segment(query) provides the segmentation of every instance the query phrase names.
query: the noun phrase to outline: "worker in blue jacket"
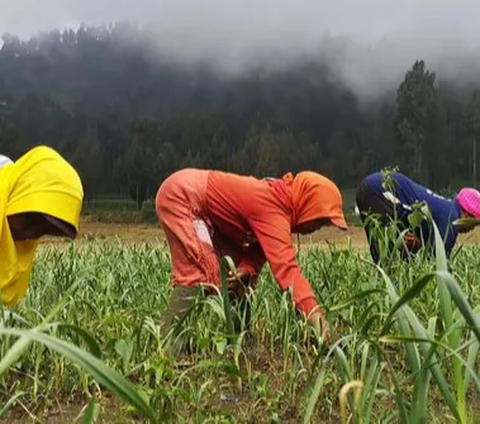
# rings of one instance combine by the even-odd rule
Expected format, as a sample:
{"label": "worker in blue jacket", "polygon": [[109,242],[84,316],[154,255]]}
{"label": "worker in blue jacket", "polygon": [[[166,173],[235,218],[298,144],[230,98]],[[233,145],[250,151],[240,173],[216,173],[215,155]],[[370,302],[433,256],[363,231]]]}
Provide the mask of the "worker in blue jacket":
{"label": "worker in blue jacket", "polygon": [[[448,257],[456,242],[458,234],[471,231],[475,225],[471,223],[454,226],[452,225],[457,219],[471,217],[480,218],[480,192],[472,188],[464,188],[452,199],[448,199],[415,182],[399,172],[394,172],[387,176],[381,172],[376,172],[366,177],[359,185],[356,192],[356,203],[362,219],[370,246],[371,257],[377,264],[380,260],[380,255],[378,243],[371,235],[373,222],[367,218],[372,215],[377,215],[381,224],[386,225],[396,219],[406,228],[410,227],[408,218],[414,211],[414,205],[419,203],[427,206],[444,242],[446,252]],[[409,253],[415,253],[424,244],[434,247],[434,232],[431,224],[425,219],[417,229],[407,232],[405,239],[405,245]]]}

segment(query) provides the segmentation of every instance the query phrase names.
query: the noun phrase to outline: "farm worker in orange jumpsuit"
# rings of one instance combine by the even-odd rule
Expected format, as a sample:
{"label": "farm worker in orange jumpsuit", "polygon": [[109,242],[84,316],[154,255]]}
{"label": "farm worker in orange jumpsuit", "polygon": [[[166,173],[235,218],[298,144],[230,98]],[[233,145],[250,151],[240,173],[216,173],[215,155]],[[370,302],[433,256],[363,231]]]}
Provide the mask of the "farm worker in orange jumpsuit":
{"label": "farm worker in orange jumpsuit", "polygon": [[56,151],[44,146],[40,146],[31,150],[14,163],[6,157],[1,157],[0,168],[0,300],[7,306],[14,306],[24,297],[28,289],[35,251],[40,237],[44,235],[61,236],[74,239],[77,234],[83,198],[83,188],[77,172]]}
{"label": "farm worker in orange jumpsuit", "polygon": [[[330,338],[329,325],[309,283],[302,274],[295,257],[296,252],[292,240],[292,233],[311,234],[323,226],[331,224],[341,229],[348,229],[343,213],[343,203],[340,191],[332,181],[314,172],[302,172],[294,176],[290,173],[279,179],[262,179],[210,170],[184,169],[173,174],[161,185],[156,198],[156,208],[159,219],[164,229],[171,254],[174,291],[171,298],[175,298],[175,289],[182,293],[180,297],[187,296],[187,288],[212,285],[220,288],[219,257],[227,255],[233,259],[237,268],[237,274],[243,282],[254,282],[267,260],[276,280],[283,292],[291,288],[296,309],[307,317],[318,332],[322,331],[327,342]],[[170,312],[176,307],[170,303]]]}

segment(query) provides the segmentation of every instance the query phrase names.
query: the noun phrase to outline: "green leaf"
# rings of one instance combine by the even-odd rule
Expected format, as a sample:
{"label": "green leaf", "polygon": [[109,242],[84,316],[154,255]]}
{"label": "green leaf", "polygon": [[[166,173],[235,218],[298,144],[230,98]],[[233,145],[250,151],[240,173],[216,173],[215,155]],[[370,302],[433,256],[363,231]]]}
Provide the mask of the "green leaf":
{"label": "green leaf", "polygon": [[[429,351],[425,357],[424,361],[420,370],[415,377],[414,391],[412,398],[412,423],[425,423],[427,418],[428,392],[430,384],[431,376],[429,369],[432,363],[433,355],[438,345],[432,343]],[[433,338],[435,334],[436,319],[429,319],[429,325],[428,332],[431,338]]]}
{"label": "green leaf", "polygon": [[[90,373],[97,382],[105,387],[112,393],[122,398],[152,422],[157,423],[156,413],[147,405],[142,397],[128,381],[118,373],[107,366],[101,361],[89,353],[82,350],[74,345],[35,330],[21,330],[0,328],[0,334],[17,336],[22,338],[27,344],[34,340],[61,354]],[[24,349],[16,353],[22,354]]]}
{"label": "green leaf", "polygon": [[425,219],[425,217],[423,213],[417,210],[415,211],[409,215],[408,214],[408,219],[409,223],[412,228],[418,228],[422,223]]}
{"label": "green leaf", "polygon": [[[468,366],[473,369],[475,366],[478,356],[480,344],[476,338],[475,334],[472,332],[470,340],[470,346],[468,351],[467,360]],[[467,373],[464,379],[464,387],[463,389],[465,393],[467,393],[471,380],[471,375]]]}
{"label": "green leaf", "polygon": [[228,288],[227,276],[229,271],[236,272],[236,268],[231,257],[226,256],[221,259],[220,266],[221,270],[222,290],[223,303],[225,311],[225,315],[227,323],[228,334],[232,337],[234,336],[235,332],[232,315],[229,295]]}
{"label": "green leaf", "polygon": [[82,338],[87,345],[91,353],[97,358],[101,359],[102,355],[101,349],[98,343],[88,331],[75,325],[64,323],[58,323],[54,325],[60,329],[64,329],[69,330],[78,336]]}
{"label": "green leaf", "polygon": [[398,422],[403,423],[408,423],[408,416],[406,404],[404,398],[400,389],[400,384],[396,376],[395,369],[392,364],[388,356],[389,355],[385,355],[381,347],[377,342],[372,342],[379,354],[383,356],[387,369],[390,373],[392,382],[394,387],[395,398],[398,410]]}
{"label": "green leaf", "polygon": [[[432,358],[432,365],[430,370],[439,388],[443,395],[445,401],[457,420],[461,420],[460,414],[458,410],[456,401],[451,392],[448,384],[436,358]],[[427,332],[420,322],[418,318],[408,305],[404,305],[404,307],[396,312],[402,317],[398,321],[404,325],[404,320],[408,321],[417,337],[424,340],[429,340]],[[415,367],[414,370],[415,373],[420,370],[420,361],[418,352],[415,346],[405,339],[407,352],[410,360]],[[387,289],[391,298],[392,302],[397,302],[399,298],[389,278],[381,268],[378,268],[383,276],[387,285]],[[430,346],[427,342],[419,343],[419,345],[425,355],[429,352]],[[409,333],[407,332],[402,330],[403,335]],[[413,350],[409,353],[409,348]]]}
{"label": "green leaf", "polygon": [[302,421],[303,424],[310,424],[315,412],[315,407],[322,392],[325,381],[327,367],[330,358],[337,348],[338,343],[331,347],[328,353],[324,359],[323,354],[319,354],[315,360],[314,365],[311,369],[316,369],[316,363],[322,363],[320,371],[315,381],[315,383],[306,403],[307,405]]}
{"label": "green leaf", "polygon": [[[445,343],[430,339],[426,339],[412,336],[383,336],[380,341],[384,343],[404,343],[407,341],[420,343],[429,345],[433,344],[443,349],[450,354],[458,359],[460,363],[464,366],[466,370],[475,383],[479,392],[480,390],[480,378],[472,367],[468,363],[458,352],[457,350],[453,350]],[[438,365],[434,362],[432,357],[432,367]]]}
{"label": "green leaf", "polygon": [[7,401],[0,411],[0,419],[3,418],[6,413],[10,408],[10,407],[14,405],[17,399],[26,394],[25,392],[18,392]]}
{"label": "green leaf", "polygon": [[242,377],[242,373],[241,372],[237,366],[231,363],[227,362],[223,362],[221,365],[221,367],[226,374],[233,377],[238,377],[238,378]]}
{"label": "green leaf", "polygon": [[[420,368],[420,360],[419,353],[417,347],[410,343],[406,343],[405,346],[410,366],[413,372],[417,372]],[[410,334],[410,327],[406,313],[403,309],[397,309],[397,325],[402,335]],[[377,267],[383,277],[386,284],[387,290],[392,303],[397,304],[400,299],[390,279],[383,270],[379,267]]]}
{"label": "green leaf", "polygon": [[129,363],[133,353],[134,345],[132,340],[129,340],[121,339],[116,341],[115,346],[115,350],[117,353],[121,358],[124,365],[125,367]]}
{"label": "green leaf", "polygon": [[377,390],[380,380],[381,374],[383,369],[383,365],[379,364],[378,355],[376,351],[374,358],[370,365],[369,370],[365,384],[364,401],[363,399],[362,411],[365,411],[364,415],[365,417],[364,423],[369,423],[371,419],[372,412]]}
{"label": "green leaf", "polygon": [[350,306],[356,302],[361,299],[366,298],[376,293],[380,293],[384,294],[386,290],[375,288],[373,289],[369,289],[361,292],[351,297],[341,304],[339,305],[334,306],[330,308],[329,309],[330,312],[339,311],[346,308]]}
{"label": "green leaf", "polygon": [[228,344],[228,339],[225,337],[221,335],[216,335],[215,338],[215,345],[217,352],[221,355],[224,353]]}
{"label": "green leaf", "polygon": [[95,398],[91,398],[89,402],[82,419],[82,424],[94,424],[97,420],[100,414],[100,412],[101,408],[99,403]]}
{"label": "green leaf", "polygon": [[391,322],[396,312],[404,305],[418,296],[431,280],[435,277],[436,273],[429,273],[422,277],[407,290],[398,300],[394,305],[390,311],[380,332],[380,336],[384,335],[387,332]]}
{"label": "green leaf", "polygon": [[475,335],[478,341],[480,342],[480,321],[470,305],[466,297],[452,275],[447,272],[441,271],[437,273],[442,279],[446,284],[449,291],[452,299],[458,308],[468,325]]}

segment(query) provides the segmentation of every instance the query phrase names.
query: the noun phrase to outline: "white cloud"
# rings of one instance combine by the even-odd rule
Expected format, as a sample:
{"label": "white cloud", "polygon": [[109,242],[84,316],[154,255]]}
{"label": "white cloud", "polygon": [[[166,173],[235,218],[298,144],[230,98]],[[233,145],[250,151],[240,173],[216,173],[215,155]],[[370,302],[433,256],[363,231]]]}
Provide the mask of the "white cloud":
{"label": "white cloud", "polygon": [[[0,0],[0,32],[9,32],[25,37],[41,31],[75,25],[81,22],[99,24],[120,20],[134,21],[152,30],[157,47],[172,51],[183,59],[207,58],[222,62],[224,67],[235,68],[253,52],[276,48],[289,58],[306,51],[317,56],[319,51],[331,55],[340,76],[359,93],[371,94],[397,81],[416,58],[426,58],[428,66],[436,70],[443,76],[470,79],[480,75],[480,56],[476,47],[480,38],[480,27],[477,23],[480,10],[480,4],[474,0],[360,0],[134,0]],[[325,34],[350,37],[351,41],[340,48],[338,43],[321,41]]]}

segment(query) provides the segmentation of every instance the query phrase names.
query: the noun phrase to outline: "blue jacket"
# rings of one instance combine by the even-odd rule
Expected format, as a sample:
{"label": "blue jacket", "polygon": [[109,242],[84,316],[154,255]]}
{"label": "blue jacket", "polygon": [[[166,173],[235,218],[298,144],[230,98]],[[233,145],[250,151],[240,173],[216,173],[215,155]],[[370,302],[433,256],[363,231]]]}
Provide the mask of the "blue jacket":
{"label": "blue jacket", "polygon": [[[369,187],[378,194],[389,198],[393,194],[398,201],[396,209],[399,218],[405,222],[407,217],[412,211],[411,206],[418,202],[427,204],[430,210],[433,219],[441,235],[444,242],[447,255],[450,255],[457,239],[458,231],[451,223],[461,217],[461,208],[455,199],[447,199],[437,194],[413,181],[401,173],[396,173],[392,174],[394,186],[395,184],[394,193],[389,194],[382,186],[382,173],[378,172],[368,176],[365,180]],[[421,227],[423,239],[433,245],[434,237],[433,229],[425,221]]]}

